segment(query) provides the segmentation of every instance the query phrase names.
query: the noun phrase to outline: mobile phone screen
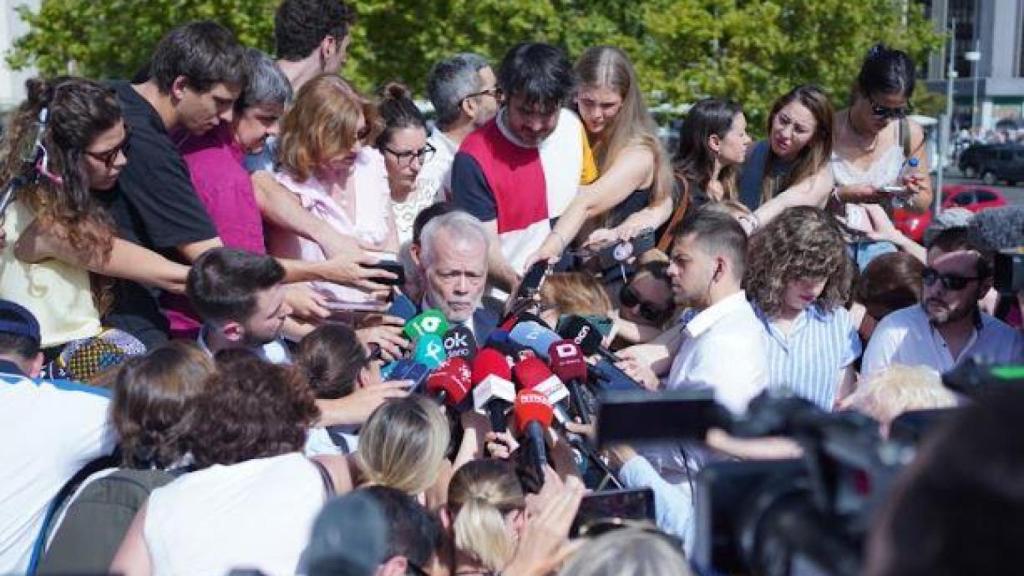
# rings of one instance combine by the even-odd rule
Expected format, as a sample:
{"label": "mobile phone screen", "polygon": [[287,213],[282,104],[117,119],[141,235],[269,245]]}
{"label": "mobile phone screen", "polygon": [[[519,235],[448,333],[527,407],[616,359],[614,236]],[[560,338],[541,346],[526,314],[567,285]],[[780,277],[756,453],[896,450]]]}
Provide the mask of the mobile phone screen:
{"label": "mobile phone screen", "polygon": [[654,520],[655,516],[653,491],[649,488],[614,490],[594,493],[583,497],[571,530],[571,535],[576,536],[580,529],[595,521],[610,519],[643,520]]}

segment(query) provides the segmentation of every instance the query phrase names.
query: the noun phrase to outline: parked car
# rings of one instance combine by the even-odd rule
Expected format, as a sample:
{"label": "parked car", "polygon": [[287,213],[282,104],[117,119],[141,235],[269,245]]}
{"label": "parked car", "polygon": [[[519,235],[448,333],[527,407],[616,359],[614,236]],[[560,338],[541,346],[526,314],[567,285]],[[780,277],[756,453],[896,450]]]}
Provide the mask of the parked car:
{"label": "parked car", "polygon": [[986,184],[992,185],[1001,180],[1006,181],[1011,187],[1020,181],[1024,181],[1024,145],[1018,144],[987,144],[971,146],[962,153],[959,160],[958,166],[963,174],[970,178],[980,177]]}
{"label": "parked car", "polygon": [[[956,184],[943,186],[942,210],[957,207],[964,208],[974,213],[990,208],[1004,206],[1008,203],[1000,190],[986,186]],[[927,211],[920,213],[902,209],[896,209],[893,213],[893,222],[898,229],[916,242],[921,242],[925,230],[932,221],[932,211]]]}

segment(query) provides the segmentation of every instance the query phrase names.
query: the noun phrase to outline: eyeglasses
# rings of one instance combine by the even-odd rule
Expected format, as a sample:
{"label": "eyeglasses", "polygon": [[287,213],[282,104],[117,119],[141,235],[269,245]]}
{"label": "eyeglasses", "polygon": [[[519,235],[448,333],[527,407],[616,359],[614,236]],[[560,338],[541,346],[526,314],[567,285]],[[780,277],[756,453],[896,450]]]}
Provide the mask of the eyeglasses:
{"label": "eyeglasses", "polygon": [[469,94],[463,97],[462,100],[463,101],[469,98],[485,95],[495,98],[495,100],[500,101],[502,98],[502,94],[501,89],[495,86],[487,89]]}
{"label": "eyeglasses", "polygon": [[415,151],[406,151],[400,152],[393,150],[388,147],[382,147],[386,152],[392,154],[397,160],[399,165],[410,165],[414,158],[419,160],[421,164],[425,163],[431,159],[436,150],[429,142],[425,147]]}
{"label": "eyeglasses", "polygon": [[943,274],[934,269],[929,267],[922,270],[922,279],[925,285],[931,286],[940,281],[945,290],[958,291],[964,289],[970,282],[980,280],[980,277],[967,277],[947,274]]}
{"label": "eyeglasses", "polygon": [[886,107],[879,104],[868,94],[867,98],[871,106],[872,115],[881,119],[901,119],[907,116],[911,108],[909,105],[901,107]]}
{"label": "eyeglasses", "polygon": [[626,283],[620,290],[619,295],[620,304],[625,308],[631,308],[639,306],[639,312],[641,317],[651,322],[658,323],[663,320],[666,312],[643,300],[639,296],[633,288]]}
{"label": "eyeglasses", "polygon": [[117,160],[119,154],[123,152],[127,154],[129,147],[130,132],[127,125],[125,127],[125,135],[121,142],[111,149],[101,152],[94,152],[87,150],[83,151],[89,156],[104,164],[107,169],[111,169]]}

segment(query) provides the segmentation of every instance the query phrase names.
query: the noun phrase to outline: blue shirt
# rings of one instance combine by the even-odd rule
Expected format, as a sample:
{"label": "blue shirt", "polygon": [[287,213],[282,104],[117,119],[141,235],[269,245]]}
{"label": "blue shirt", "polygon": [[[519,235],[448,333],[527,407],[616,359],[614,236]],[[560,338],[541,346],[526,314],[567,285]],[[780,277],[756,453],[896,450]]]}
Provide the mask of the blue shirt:
{"label": "blue shirt", "polygon": [[853,325],[848,310],[840,307],[828,312],[815,305],[808,307],[796,319],[789,334],[785,335],[772,324],[764,312],[754,303],[755,312],[763,324],[768,363],[768,389],[787,389],[826,410],[832,409],[841,372],[861,355],[862,346],[856,329]]}

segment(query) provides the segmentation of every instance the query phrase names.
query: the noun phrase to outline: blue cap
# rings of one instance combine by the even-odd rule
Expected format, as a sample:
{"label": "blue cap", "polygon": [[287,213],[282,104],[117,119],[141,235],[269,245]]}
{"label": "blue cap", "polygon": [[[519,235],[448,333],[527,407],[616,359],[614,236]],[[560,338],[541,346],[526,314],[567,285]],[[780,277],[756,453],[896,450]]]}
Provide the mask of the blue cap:
{"label": "blue cap", "polygon": [[14,302],[0,299],[0,334],[15,335],[31,339],[38,346],[41,341],[40,330],[38,322],[34,316],[29,310]]}

